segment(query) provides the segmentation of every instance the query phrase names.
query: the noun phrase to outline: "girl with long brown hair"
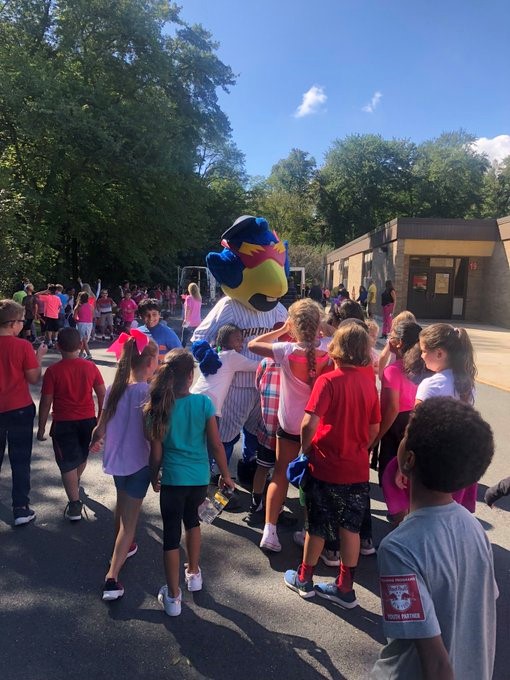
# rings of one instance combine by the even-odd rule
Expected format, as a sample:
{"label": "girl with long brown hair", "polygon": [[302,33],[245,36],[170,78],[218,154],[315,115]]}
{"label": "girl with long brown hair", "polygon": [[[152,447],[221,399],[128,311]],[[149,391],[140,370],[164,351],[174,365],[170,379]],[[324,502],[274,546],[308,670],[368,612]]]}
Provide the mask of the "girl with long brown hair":
{"label": "girl with long brown hair", "polygon": [[92,434],[90,450],[94,453],[99,452],[104,443],[103,468],[106,473],[113,475],[117,494],[115,513],[115,542],[109,569],[106,575],[103,591],[103,600],[110,601],[122,597],[125,588],[118,581],[118,575],[126,559],[136,553],[138,548],[134,541],[140,509],[150,483],[149,466],[149,443],[144,435],[142,407],[148,395],[148,382],[158,367],[158,346],[151,340],[140,332],[138,343],[134,337],[129,337],[124,344],[113,384],[107,390],[105,404],[98,423]]}
{"label": "girl with long brown hair", "polygon": [[158,600],[168,616],[177,616],[181,613],[180,564],[179,549],[183,523],[185,528],[188,561],[185,565],[185,580],[189,591],[194,592],[202,589],[202,576],[199,564],[201,538],[198,508],[205,499],[210,476],[208,451],[212,454],[221,472],[220,485],[235,488],[229,473],[225,452],[219,436],[213,402],[206,394],[190,394],[194,376],[194,360],[191,353],[182,349],[174,349],[166,355],[163,363],[151,384],[149,398],[144,410],[146,434],[150,440],[150,469],[152,486],[156,492],[160,492],[160,505],[163,524],[163,545],[166,582],[158,594]]}
{"label": "girl with long brown hair", "polygon": [[[277,433],[276,463],[272,479],[267,492],[265,525],[260,547],[278,553],[281,549],[276,529],[276,523],[288,490],[286,471],[289,463],[299,453],[301,425],[305,407],[316,379],[320,374],[332,367],[327,351],[327,340],[319,337],[320,326],[323,319],[323,311],[319,305],[310,299],[302,299],[291,305],[288,320],[280,329],[266,333],[248,343],[248,349],[258,355],[272,358],[280,365],[281,377],[278,416],[279,427]],[[278,342],[278,338],[288,334],[293,338],[293,342]]]}

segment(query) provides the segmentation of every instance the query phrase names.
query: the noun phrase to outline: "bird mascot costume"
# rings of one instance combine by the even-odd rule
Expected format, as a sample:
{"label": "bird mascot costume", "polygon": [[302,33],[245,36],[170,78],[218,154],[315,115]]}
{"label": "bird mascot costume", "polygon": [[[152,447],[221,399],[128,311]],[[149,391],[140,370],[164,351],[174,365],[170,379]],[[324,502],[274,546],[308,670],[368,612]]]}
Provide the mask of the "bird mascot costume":
{"label": "bird mascot costume", "polygon": [[[225,296],[219,300],[194,333],[192,341],[205,341],[214,346],[218,330],[225,324],[237,325],[242,331],[244,339],[242,354],[251,359],[260,359],[246,348],[248,341],[282,324],[287,319],[287,310],[278,300],[287,292],[289,268],[287,244],[279,239],[263,217],[240,216],[222,236],[223,251],[208,253],[206,263],[211,273],[220,284]],[[244,437],[243,455],[238,464],[238,479],[242,482],[251,482],[256,466],[257,430],[261,421],[260,398],[255,385],[253,372],[236,372],[223,407],[219,427],[220,436],[229,461],[242,429]]]}

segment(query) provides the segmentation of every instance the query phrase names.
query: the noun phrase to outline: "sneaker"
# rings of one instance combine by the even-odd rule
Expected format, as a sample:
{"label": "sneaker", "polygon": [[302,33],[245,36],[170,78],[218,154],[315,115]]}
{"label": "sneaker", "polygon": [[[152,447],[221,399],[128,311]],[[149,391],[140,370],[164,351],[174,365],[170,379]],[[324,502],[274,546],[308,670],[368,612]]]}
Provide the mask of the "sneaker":
{"label": "sneaker", "polygon": [[87,360],[93,360],[93,358],[91,354],[87,354],[86,357]]}
{"label": "sneaker", "polygon": [[71,521],[78,521],[82,519],[83,502],[79,501],[69,501],[64,511],[64,516]]}
{"label": "sneaker", "polygon": [[201,590],[203,584],[201,571],[199,567],[198,573],[192,573],[188,571],[188,564],[185,564],[185,579],[187,586],[188,591],[193,592],[197,592]]}
{"label": "sneaker", "polygon": [[263,499],[262,497],[260,501],[261,502],[257,503],[252,499],[249,510],[250,513],[257,513],[262,512],[263,508],[264,509]]}
{"label": "sneaker", "polygon": [[367,538],[365,539],[361,539],[360,544],[360,554],[364,556],[368,556],[376,554],[376,549],[373,544],[372,538]]}
{"label": "sneaker", "polygon": [[359,604],[356,598],[355,591],[353,590],[344,593],[339,589],[335,583],[320,583],[315,586],[315,593],[319,596],[343,607],[343,608],[350,609],[355,608]]}
{"label": "sneaker", "polygon": [[24,506],[26,507],[13,508],[14,526],[18,526],[26,524],[35,519],[36,515],[35,511],[28,507],[30,506]]}
{"label": "sneaker", "polygon": [[168,588],[166,584],[160,588],[158,595],[158,601],[164,609],[166,614],[173,617],[181,615],[181,607],[182,593],[180,589],[177,598],[170,598],[168,594]]}
{"label": "sneaker", "polygon": [[299,594],[301,598],[308,599],[314,597],[316,593],[313,585],[313,581],[300,581],[298,577],[298,572],[295,570],[287,570],[284,575],[284,581],[286,586],[290,589]]}
{"label": "sneaker", "polygon": [[338,567],[340,564],[340,555],[339,551],[324,549],[320,555],[320,557],[325,564],[330,567]]}
{"label": "sneaker", "polygon": [[111,601],[116,600],[120,598],[124,595],[124,590],[123,586],[119,582],[112,578],[110,578],[105,581],[103,588],[103,592],[102,597],[103,601]]}
{"label": "sneaker", "polygon": [[133,556],[137,553],[138,549],[138,546],[136,542],[134,542],[130,545],[126,558],[129,558]]}
{"label": "sneaker", "polygon": [[262,538],[259,545],[261,549],[267,550],[273,552],[280,552],[282,548],[275,528],[270,526],[266,524],[264,528]]}
{"label": "sneaker", "polygon": [[306,533],[304,529],[300,530],[293,533],[293,539],[294,543],[301,547],[304,547],[305,537]]}

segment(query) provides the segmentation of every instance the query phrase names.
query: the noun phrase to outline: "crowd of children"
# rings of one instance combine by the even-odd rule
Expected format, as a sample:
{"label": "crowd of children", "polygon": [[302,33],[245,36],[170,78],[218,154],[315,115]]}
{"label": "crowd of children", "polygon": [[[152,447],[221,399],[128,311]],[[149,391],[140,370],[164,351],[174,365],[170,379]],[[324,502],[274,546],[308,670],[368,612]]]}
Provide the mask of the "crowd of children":
{"label": "crowd of children", "polygon": [[[249,350],[263,358],[260,364],[240,355],[244,337],[236,326],[221,327],[215,347],[200,346],[200,376],[195,383],[195,359],[172,330],[161,323],[160,304],[176,305],[168,290],[159,299],[141,298],[137,303],[129,288],[118,305],[128,331],[137,312],[143,322],[136,333],[121,335],[111,348],[120,358],[113,384],[106,390],[98,367],[86,360],[94,310],[99,310],[101,332],[112,338],[114,300],[101,288],[98,302],[83,283],[72,314],[77,326],[58,328],[62,302],[53,286],[35,295],[44,303],[48,342],[55,342],[63,358],[46,369],[41,390],[37,438],[44,441],[49,413],[53,406],[50,435],[67,499],[65,515],[72,522],[83,517],[78,487],[90,452],[103,454],[103,470],[114,478],[116,498],[113,550],[101,597],[109,602],[125,595],[118,576],[126,559],[137,553],[136,528],[143,500],[150,485],[159,496],[163,528],[163,558],[165,581],[157,597],[168,616],[181,613],[180,546],[183,524],[187,558],[183,577],[189,592],[201,590],[199,509],[211,481],[211,462],[218,466],[220,486],[234,488],[218,426],[225,398],[236,371],[250,372],[259,391],[262,415],[258,433],[259,445],[250,512],[266,514],[260,549],[277,552],[282,550],[276,526],[287,496],[289,464],[300,454],[305,456],[299,486],[304,518],[303,553],[299,568],[286,571],[283,583],[306,600],[317,595],[348,609],[356,607],[355,574],[360,554],[374,554],[370,516],[370,464],[377,469],[393,528],[378,549],[384,632],[390,640],[373,670],[373,678],[464,677],[490,678],[494,661],[495,585],[490,544],[475,518],[476,484],[489,465],[494,451],[492,432],[473,407],[476,369],[468,333],[449,324],[432,324],[423,330],[409,312],[398,315],[384,329],[389,338],[380,358],[374,348],[379,326],[351,299],[334,306],[327,321],[321,306],[309,298],[292,303],[284,326],[248,341]],[[32,428],[36,410],[27,387],[40,379],[44,343],[35,352],[23,338],[31,305],[0,300],[0,438],[8,442],[12,471],[14,525],[26,524],[36,517],[29,504]],[[339,570],[334,582],[314,584],[313,573],[319,559]],[[471,618],[473,587],[484,601],[483,621],[473,625]],[[487,501],[494,502],[510,485],[504,480]],[[381,377],[380,396],[375,378]]]}

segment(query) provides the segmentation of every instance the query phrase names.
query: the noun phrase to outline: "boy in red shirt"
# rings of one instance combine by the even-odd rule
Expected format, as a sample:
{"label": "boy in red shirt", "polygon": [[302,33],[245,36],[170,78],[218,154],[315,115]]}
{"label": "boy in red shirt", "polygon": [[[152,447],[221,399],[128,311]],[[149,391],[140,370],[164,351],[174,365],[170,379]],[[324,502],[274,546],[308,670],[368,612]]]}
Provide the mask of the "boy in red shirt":
{"label": "boy in red shirt", "polygon": [[[354,574],[360,551],[360,530],[369,498],[369,446],[375,439],[379,430],[380,416],[379,401],[371,365],[369,335],[362,325],[353,320],[338,328],[328,349],[337,369],[320,376],[314,384],[302,423],[301,436],[302,451],[309,455],[308,478],[304,485],[307,514],[303,561],[297,570],[288,570],[284,575],[285,584],[304,598],[310,598],[316,594],[349,609],[358,605],[353,587]],[[339,537],[341,560],[338,577],[335,582],[313,585],[313,572],[326,541],[333,541]]]}
{"label": "boy in red shirt", "polygon": [[124,330],[128,333],[134,320],[138,307],[137,303],[132,299],[131,291],[126,290],[123,298],[120,302],[118,306],[121,316],[123,324]]}
{"label": "boy in red shirt", "polygon": [[92,431],[97,423],[92,390],[97,396],[98,416],[102,409],[105,393],[104,381],[96,365],[78,357],[81,341],[77,329],[65,328],[59,332],[57,344],[62,356],[62,360],[50,366],[44,375],[41,394],[37,440],[45,441],[45,430],[50,408],[53,402],[53,421],[50,432],[52,438],[56,461],[61,473],[63,485],[69,500],[64,515],[71,521],[80,520],[83,505],[79,498],[79,486],[81,476],[86,466]]}
{"label": "boy in red shirt", "polygon": [[35,354],[29,341],[17,337],[23,327],[24,321],[24,307],[13,300],[3,299],[0,303],[0,468],[2,463],[7,443],[12,475],[12,502],[15,527],[26,524],[35,519],[35,511],[29,507],[30,473],[35,408],[28,386],[33,385],[39,381],[41,373],[41,361],[47,350],[46,345],[42,343]]}

